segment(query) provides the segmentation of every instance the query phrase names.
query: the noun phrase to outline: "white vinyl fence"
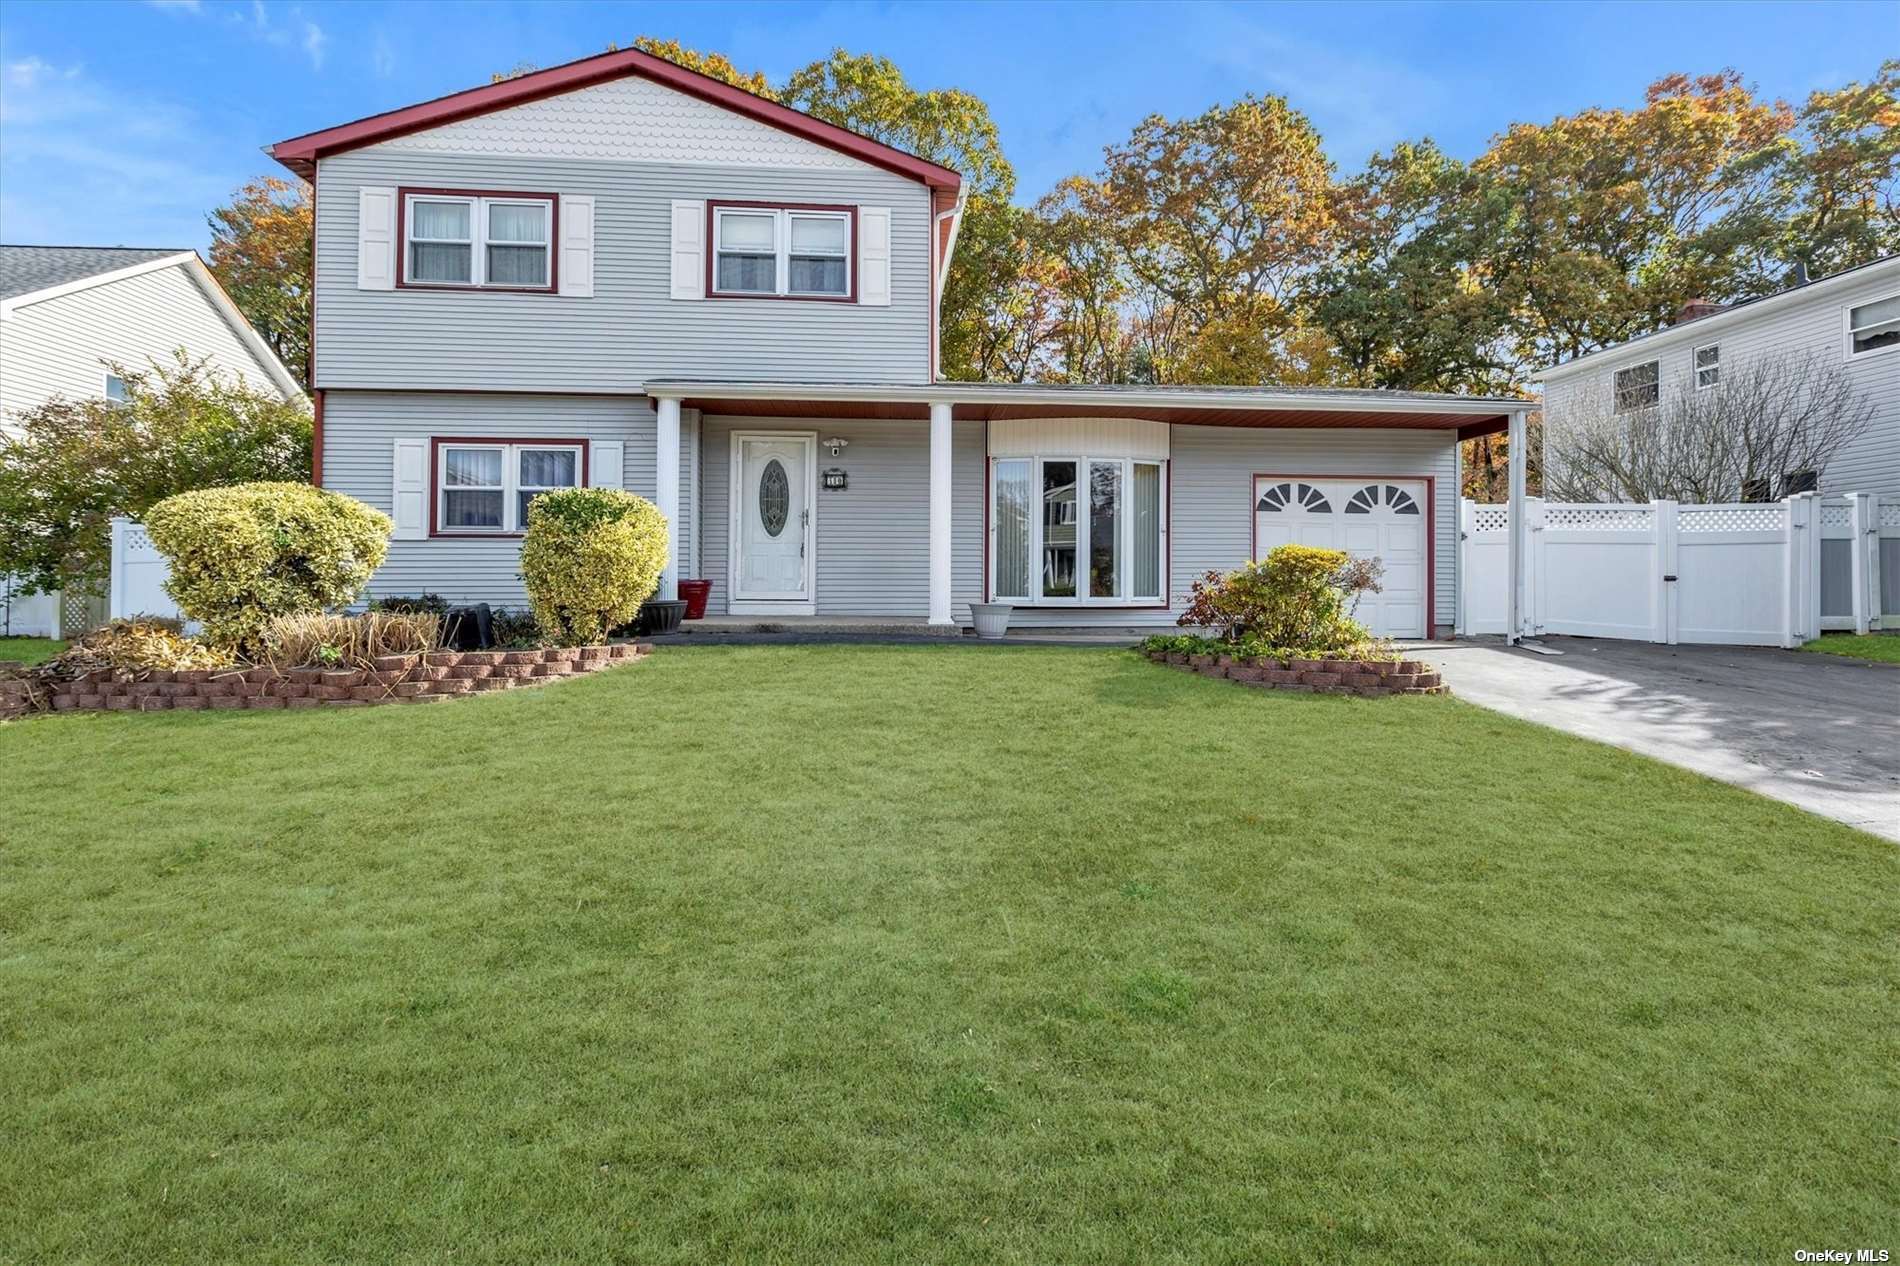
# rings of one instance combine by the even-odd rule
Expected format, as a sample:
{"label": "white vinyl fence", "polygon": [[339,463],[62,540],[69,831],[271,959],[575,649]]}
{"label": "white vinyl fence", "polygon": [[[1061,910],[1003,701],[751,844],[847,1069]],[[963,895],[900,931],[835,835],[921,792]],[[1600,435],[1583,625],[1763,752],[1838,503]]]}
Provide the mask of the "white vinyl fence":
{"label": "white vinyl fence", "polygon": [[169,576],[169,564],[163,554],[154,546],[142,525],[125,518],[114,518],[111,527],[111,554],[109,594],[109,616],[115,619],[139,615],[153,615],[182,620],[182,613],[163,587]]}
{"label": "white vinyl fence", "polygon": [[[1807,493],[1774,503],[1717,505],[1557,503],[1528,498],[1524,634],[1557,634],[1680,643],[1797,645],[1827,628],[1866,630],[1900,626],[1900,498],[1858,494],[1825,498]],[[1506,633],[1508,507],[1461,502],[1459,632],[1467,634]]]}

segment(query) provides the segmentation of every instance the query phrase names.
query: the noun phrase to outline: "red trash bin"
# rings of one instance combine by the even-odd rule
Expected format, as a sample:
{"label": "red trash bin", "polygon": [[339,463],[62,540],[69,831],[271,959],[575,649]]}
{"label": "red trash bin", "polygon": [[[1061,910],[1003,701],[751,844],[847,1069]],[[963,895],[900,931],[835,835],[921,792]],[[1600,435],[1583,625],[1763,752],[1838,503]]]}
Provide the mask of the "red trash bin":
{"label": "red trash bin", "polygon": [[684,619],[695,620],[704,618],[710,594],[711,580],[678,580],[677,585],[679,596],[686,604]]}

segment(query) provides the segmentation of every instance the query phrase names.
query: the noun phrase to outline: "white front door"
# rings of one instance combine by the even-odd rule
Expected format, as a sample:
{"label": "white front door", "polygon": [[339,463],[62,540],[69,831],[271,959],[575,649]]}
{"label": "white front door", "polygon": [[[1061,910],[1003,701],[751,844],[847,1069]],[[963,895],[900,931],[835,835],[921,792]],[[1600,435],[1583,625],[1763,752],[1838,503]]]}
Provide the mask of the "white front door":
{"label": "white front door", "polygon": [[812,602],[813,547],[812,482],[815,470],[815,435],[735,432],[732,437],[733,519],[732,604],[743,615],[751,603],[769,610],[808,610]]}
{"label": "white front door", "polygon": [[1378,637],[1414,638],[1427,636],[1427,486],[1424,480],[1381,480],[1260,476],[1255,481],[1255,557],[1260,557],[1279,544],[1295,543],[1341,550],[1356,558],[1377,558],[1383,566],[1382,593],[1362,595],[1354,617]]}

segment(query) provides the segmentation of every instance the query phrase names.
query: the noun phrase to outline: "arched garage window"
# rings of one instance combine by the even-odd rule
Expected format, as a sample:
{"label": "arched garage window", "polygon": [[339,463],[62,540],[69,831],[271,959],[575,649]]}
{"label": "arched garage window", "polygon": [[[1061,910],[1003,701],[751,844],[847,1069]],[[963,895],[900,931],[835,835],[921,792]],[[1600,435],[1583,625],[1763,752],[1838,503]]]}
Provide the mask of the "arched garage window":
{"label": "arched garage window", "polygon": [[1331,505],[1322,492],[1308,484],[1287,482],[1268,487],[1260,497],[1256,508],[1260,511],[1272,512],[1290,509],[1312,513],[1332,513]]}
{"label": "arched garage window", "polygon": [[1365,514],[1382,505],[1394,513],[1415,515],[1421,513],[1414,498],[1406,491],[1393,485],[1375,485],[1362,486],[1348,501],[1344,512],[1348,514]]}

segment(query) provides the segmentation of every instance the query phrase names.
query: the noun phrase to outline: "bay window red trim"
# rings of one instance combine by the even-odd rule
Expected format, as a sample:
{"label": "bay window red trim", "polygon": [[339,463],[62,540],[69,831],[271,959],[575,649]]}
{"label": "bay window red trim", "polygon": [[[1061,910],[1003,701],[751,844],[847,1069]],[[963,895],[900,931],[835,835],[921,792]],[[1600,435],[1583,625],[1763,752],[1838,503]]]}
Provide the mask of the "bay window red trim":
{"label": "bay window red trim", "polygon": [[[430,492],[429,533],[430,538],[463,539],[519,539],[526,534],[519,531],[499,531],[444,530],[440,524],[440,508],[442,499],[441,470],[441,449],[446,446],[499,446],[537,448],[578,448],[580,455],[577,487],[590,487],[590,440],[575,438],[494,436],[432,436],[430,442],[429,487]],[[504,487],[504,513],[506,513],[506,491]]]}
{"label": "bay window red trim", "polygon": [[[856,304],[858,300],[858,208],[854,205],[731,200],[708,200],[705,241],[707,258],[705,291],[708,298],[751,300],[822,302]],[[734,208],[756,210],[845,213],[849,225],[846,255],[849,286],[845,295],[832,295],[803,293],[767,294],[752,292],[721,292],[715,288],[715,269],[719,252],[716,231],[717,210]]]}
{"label": "bay window red trim", "polygon": [[[558,287],[559,194],[547,192],[418,187],[398,187],[398,255],[394,285],[399,289],[463,292],[491,292],[533,294],[556,294]],[[550,206],[548,252],[548,284],[544,286],[514,286],[506,285],[409,282],[406,278],[408,267],[409,226],[408,203],[413,196],[483,199],[504,199],[547,202]],[[475,217],[471,216],[471,270],[474,250],[486,250],[487,243],[476,236]]]}

